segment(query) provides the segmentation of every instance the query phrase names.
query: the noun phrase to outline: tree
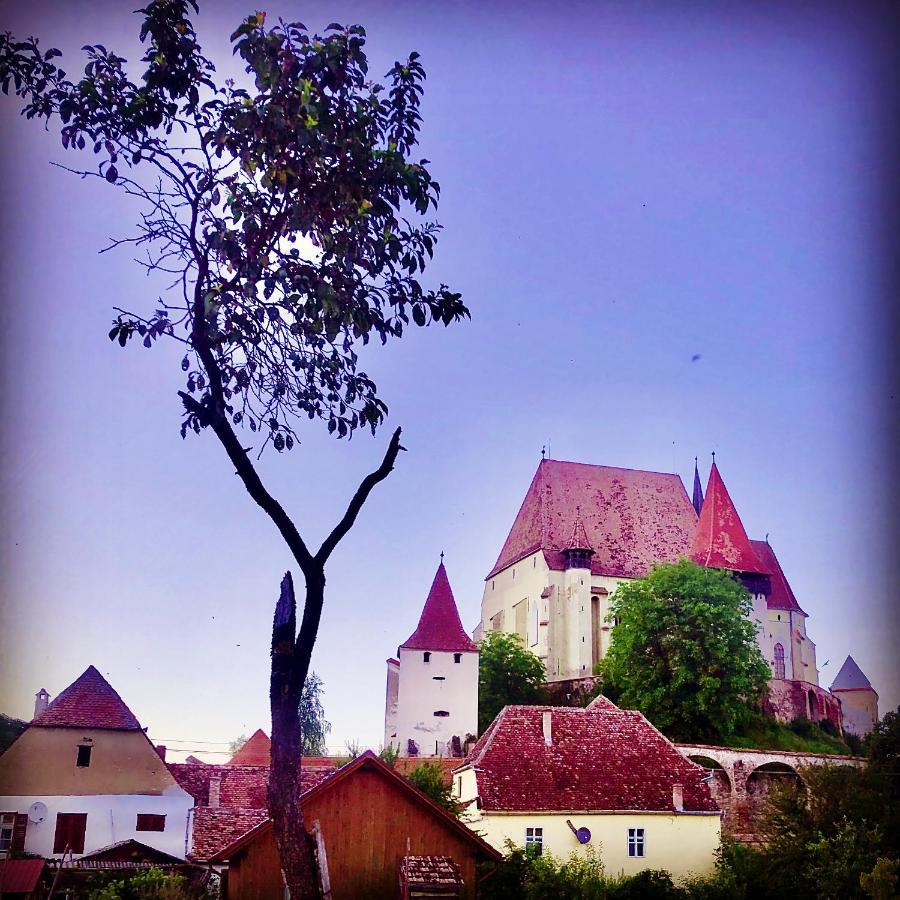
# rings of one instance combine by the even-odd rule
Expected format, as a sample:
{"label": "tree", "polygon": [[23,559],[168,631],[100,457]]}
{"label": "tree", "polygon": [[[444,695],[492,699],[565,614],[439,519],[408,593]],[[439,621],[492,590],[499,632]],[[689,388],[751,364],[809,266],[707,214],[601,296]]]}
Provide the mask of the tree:
{"label": "tree", "polygon": [[321,697],[324,692],[322,679],[312,670],[307,677],[303,687],[299,709],[299,715],[301,735],[301,756],[320,756],[326,753],[326,738],[331,729],[331,725],[325,718],[324,709],[321,702]]}
{"label": "tree", "polygon": [[503,707],[510,704],[531,704],[541,702],[543,695],[542,685],[545,679],[545,670],[542,661],[527,649],[519,635],[498,631],[491,631],[480,641],[479,674],[479,732],[483,733]]}
{"label": "tree", "polygon": [[241,733],[238,737],[229,742],[228,749],[232,757],[247,743],[248,738],[245,733]]}
{"label": "tree", "polygon": [[454,799],[451,786],[446,783],[442,767],[437,762],[423,762],[410,771],[406,777],[414,785],[436,803],[444,808],[454,816],[459,817],[462,809],[459,803]]}
{"label": "tree", "polygon": [[171,288],[151,309],[118,309],[108,336],[123,346],[136,342],[150,348],[165,338],[183,348],[182,433],[210,433],[218,440],[248,494],[273,523],[287,545],[305,581],[305,600],[298,630],[292,574],[284,576],[273,625],[270,694],[273,742],[268,801],[287,884],[295,899],[315,892],[314,864],[299,805],[300,701],[323,608],[326,562],[353,525],[374,487],[391,473],[401,449],[399,428],[393,432],[380,465],[358,484],[348,506],[318,550],[309,547],[296,522],[260,478],[251,451],[289,452],[297,446],[299,422],[319,419],[340,439],[367,427],[374,433],[388,412],[373,380],[359,367],[358,344],[400,338],[409,324],[452,323],[469,315],[459,295],[446,288],[426,289],[418,279],[433,251],[440,225],[421,219],[438,204],[439,188],[424,160],[414,161],[424,71],[416,53],[390,67],[385,86],[368,79],[364,28],[331,24],[322,35],[311,34],[302,24],[281,22],[267,29],[264,12],[248,16],[230,38],[248,76],[240,83],[215,81],[215,67],[202,51],[189,14],[198,11],[195,0],[153,0],[141,10],[144,74],[132,81],[123,58],[99,44],[86,46],[87,64],[75,82],[56,64],[59,50],[41,51],[36,40],[0,35],[0,86],[22,98],[26,118],[59,123],[63,147],[76,151],[92,150],[99,163],[73,172],[119,187],[142,206],[135,234],[112,241],[142,250],[148,272],[164,275]]}
{"label": "tree", "polygon": [[621,584],[612,597],[610,617],[619,623],[612,628],[610,647],[601,665],[605,693],[626,707],[640,710],[659,729],[675,740],[708,740],[725,738],[750,719],[767,686],[769,670],[757,645],[755,627],[749,618],[752,609],[750,595],[728,572],[704,568],[684,559],[676,563],[656,566],[643,578]]}

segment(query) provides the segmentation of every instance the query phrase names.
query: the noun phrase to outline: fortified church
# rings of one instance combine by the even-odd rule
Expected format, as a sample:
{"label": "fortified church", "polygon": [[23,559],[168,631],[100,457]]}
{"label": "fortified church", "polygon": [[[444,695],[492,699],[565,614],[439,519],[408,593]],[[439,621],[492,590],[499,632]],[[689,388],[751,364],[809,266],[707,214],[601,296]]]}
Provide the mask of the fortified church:
{"label": "fortified church", "polygon": [[[807,633],[807,619],[768,540],[750,540],[713,458],[705,498],[696,464],[691,498],[679,475],[571,462],[542,459],[497,559],[486,578],[475,642],[491,629],[514,633],[544,662],[549,683],[563,693],[576,692],[608,650],[614,623],[609,621],[611,596],[620,583],[645,576],[653,565],[688,558],[701,565],[731,571],[750,593],[759,646],[772,671],[767,708],[779,719],[826,720],[861,736],[877,721],[877,694],[852,658],[848,656],[829,692],[819,684],[815,645]],[[467,736],[475,734],[477,722],[477,646],[463,629],[442,561],[415,632],[398,650],[399,659],[389,659],[385,739],[403,755],[460,755]]]}

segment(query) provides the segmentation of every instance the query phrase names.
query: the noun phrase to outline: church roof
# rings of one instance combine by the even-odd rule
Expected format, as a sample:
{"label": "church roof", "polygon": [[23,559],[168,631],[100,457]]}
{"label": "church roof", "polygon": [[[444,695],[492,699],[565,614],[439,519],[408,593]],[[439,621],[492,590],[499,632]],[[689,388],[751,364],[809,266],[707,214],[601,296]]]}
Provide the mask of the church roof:
{"label": "church roof", "polygon": [[831,691],[867,690],[873,690],[872,686],[869,680],[852,657],[848,655],[831,686]]}
{"label": "church roof", "polygon": [[232,757],[225,765],[266,766],[270,765],[271,747],[271,740],[261,728],[257,730]]}
{"label": "church roof", "polygon": [[589,551],[593,554],[593,549],[587,536],[582,519],[579,512],[577,512],[573,529],[572,535],[564,549],[569,550],[576,550]]}
{"label": "church roof", "polygon": [[31,722],[31,726],[87,728],[140,731],[142,726],[118,694],[92,664],[83,674],[57,696],[50,705]]}
{"label": "church roof", "polygon": [[691,559],[703,566],[748,573],[770,574],[757,557],[714,461],[711,469],[704,502],[689,553]]}
{"label": "church roof", "polygon": [[[464,764],[476,770],[481,808],[488,811],[674,811],[673,786],[682,785],[684,810],[714,813],[719,811],[704,780],[705,770],[690,762],[638,712],[622,710],[602,696],[586,708],[535,706],[505,706],[472,749]],[[544,737],[543,719],[549,712],[551,725],[549,745]]]}
{"label": "church roof", "polygon": [[417,628],[399,649],[413,649],[439,651],[477,651],[477,646],[463,628],[444,565],[442,560],[439,566],[424,606]]}
{"label": "church roof", "polygon": [[770,574],[771,593],[766,597],[768,609],[794,610],[806,615],[799,605],[776,556],[772,548],[767,541],[751,540],[751,544],[760,562]]}
{"label": "church roof", "polygon": [[635,578],[644,576],[652,565],[659,562],[673,562],[688,552],[698,519],[679,475],[554,460],[542,460],[536,472],[497,561],[488,575],[488,579],[532,553],[542,550],[548,566],[554,570],[564,570],[563,551],[571,539],[579,511],[586,537],[594,551],[591,561],[591,573]]}

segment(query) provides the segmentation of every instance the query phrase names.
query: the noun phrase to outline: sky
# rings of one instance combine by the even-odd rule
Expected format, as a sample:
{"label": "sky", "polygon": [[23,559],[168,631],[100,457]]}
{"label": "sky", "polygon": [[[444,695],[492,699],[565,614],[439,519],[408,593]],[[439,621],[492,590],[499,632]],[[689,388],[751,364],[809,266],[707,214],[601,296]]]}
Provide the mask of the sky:
{"label": "sky", "polygon": [[[390,3],[267,3],[269,17],[301,18],[311,28],[359,22],[367,28],[372,73],[417,49],[427,72],[421,150],[442,186],[442,235],[427,280],[462,292],[473,319],[459,326],[416,329],[366,360],[391,413],[384,431],[339,443],[311,424],[297,452],[263,456],[260,472],[314,546],[333,528],[360,479],[379,463],[392,427],[402,426],[406,451],[329,562],[326,604],[312,666],[323,679],[332,751],[352,740],[377,749],[383,738],[385,661],[414,629],[442,550],[464,624],[477,624],[483,587],[546,445],[552,458],[679,473],[689,487],[696,454],[705,483],[711,450],[751,538],[769,537],[808,620],[826,687],[850,652],[880,693],[882,713],[899,704],[893,429],[898,417],[891,368],[893,152],[897,47],[888,5],[839,3]],[[123,251],[99,254],[109,237],[127,235],[136,209],[104,182],[83,182],[48,164],[65,159],[57,135],[19,117],[15,100],[0,99],[2,141],[2,536],[3,606],[0,615],[0,711],[28,719],[39,687],[55,695],[92,663],[110,680],[157,742],[223,762],[229,740],[269,725],[267,690],[271,615],[289,555],[271,524],[246,496],[212,434],[180,438],[180,356],[174,348],[122,350],[107,339],[113,305],[150,310],[159,289]],[[77,71],[80,45],[100,42],[136,60],[138,20],[127,3],[34,1],[5,8],[5,27],[64,50],[69,71]],[[201,41],[223,73],[238,75],[227,37],[252,7],[226,0],[206,5],[196,23]]]}

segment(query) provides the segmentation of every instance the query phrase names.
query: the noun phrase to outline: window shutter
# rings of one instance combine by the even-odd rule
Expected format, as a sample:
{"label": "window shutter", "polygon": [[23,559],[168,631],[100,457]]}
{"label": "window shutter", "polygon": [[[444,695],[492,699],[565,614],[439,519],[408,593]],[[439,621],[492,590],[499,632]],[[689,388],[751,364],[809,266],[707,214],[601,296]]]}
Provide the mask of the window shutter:
{"label": "window shutter", "polygon": [[16,813],[13,830],[11,848],[11,852],[24,852],[28,819],[27,814]]}
{"label": "window shutter", "polygon": [[87,814],[81,813],[58,813],[53,853],[64,853],[67,848],[73,853],[80,854],[84,852],[84,848]]}

